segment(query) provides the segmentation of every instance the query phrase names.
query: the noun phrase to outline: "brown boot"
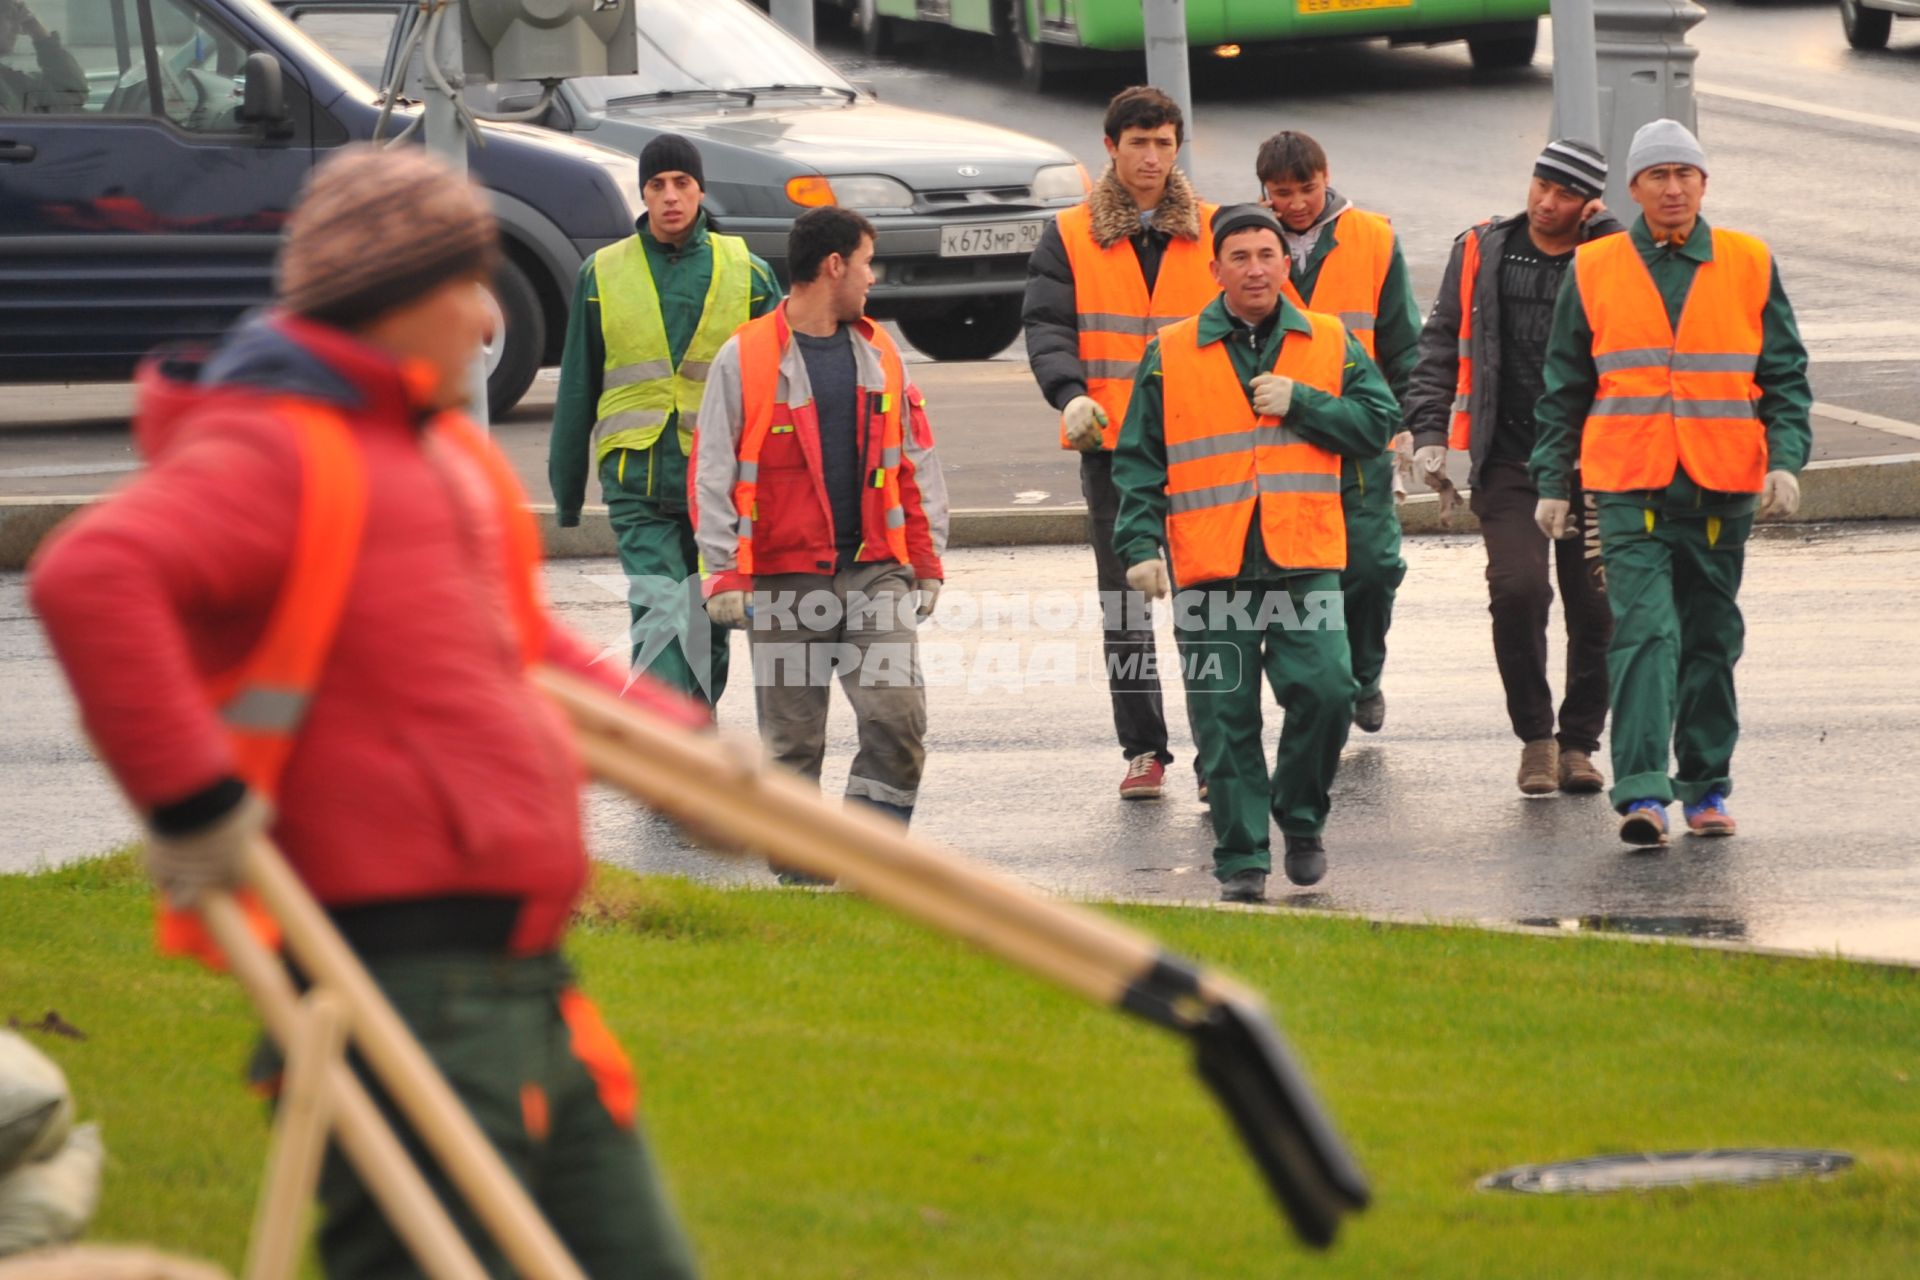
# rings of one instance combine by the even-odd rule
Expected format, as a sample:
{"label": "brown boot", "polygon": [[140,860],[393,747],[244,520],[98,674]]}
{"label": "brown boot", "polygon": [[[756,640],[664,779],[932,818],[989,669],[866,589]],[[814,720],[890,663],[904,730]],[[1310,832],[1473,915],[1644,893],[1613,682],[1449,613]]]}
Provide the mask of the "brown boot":
{"label": "brown boot", "polygon": [[1560,750],[1558,761],[1558,778],[1560,790],[1572,794],[1590,794],[1600,792],[1606,785],[1604,776],[1594,764],[1589,753],[1583,750],[1569,748]]}
{"label": "brown boot", "polygon": [[1532,796],[1552,794],[1558,786],[1559,743],[1550,738],[1529,742],[1524,745],[1517,780],[1519,788],[1523,794]]}

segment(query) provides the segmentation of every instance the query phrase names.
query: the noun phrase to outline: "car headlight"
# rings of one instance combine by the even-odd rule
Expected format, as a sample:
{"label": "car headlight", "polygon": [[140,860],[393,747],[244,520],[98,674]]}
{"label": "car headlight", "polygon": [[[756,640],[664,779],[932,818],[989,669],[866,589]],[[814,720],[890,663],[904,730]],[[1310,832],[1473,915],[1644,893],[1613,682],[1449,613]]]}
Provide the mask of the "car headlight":
{"label": "car headlight", "polygon": [[1080,199],[1091,190],[1091,184],[1084,168],[1078,163],[1047,166],[1038,170],[1032,185],[1032,197],[1037,200]]}
{"label": "car headlight", "polygon": [[912,190],[897,180],[875,175],[833,176],[829,180],[835,203],[842,207],[864,212],[885,213],[910,211],[916,202]]}

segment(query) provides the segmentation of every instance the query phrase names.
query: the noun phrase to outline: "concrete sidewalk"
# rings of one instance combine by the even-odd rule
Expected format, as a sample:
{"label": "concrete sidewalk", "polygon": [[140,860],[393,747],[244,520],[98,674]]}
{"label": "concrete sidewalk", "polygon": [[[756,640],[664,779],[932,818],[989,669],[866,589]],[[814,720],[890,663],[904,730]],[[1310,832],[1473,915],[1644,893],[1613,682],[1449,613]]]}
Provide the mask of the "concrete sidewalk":
{"label": "concrete sidewalk", "polygon": [[[1390,648],[1386,731],[1350,740],[1335,789],[1330,876],[1312,892],[1271,885],[1284,904],[1391,916],[1610,929],[1920,961],[1920,871],[1908,835],[1920,822],[1920,793],[1898,783],[1920,765],[1920,696],[1901,637],[1920,629],[1920,525],[1774,528],[1753,542],[1742,600],[1750,631],[1739,680],[1745,731],[1735,763],[1740,838],[1636,854],[1619,844],[1603,797],[1522,798],[1512,784],[1519,746],[1508,730],[1487,632],[1483,548],[1466,535],[1414,539]],[[957,551],[935,624],[922,638],[930,686],[930,761],[915,830],[1050,890],[1079,897],[1210,902],[1210,829],[1193,793],[1181,692],[1170,674],[1167,689],[1175,763],[1163,801],[1122,803],[1114,793],[1123,768],[1099,674],[1099,632],[1085,551],[1067,546]],[[25,604],[20,574],[0,574],[0,661],[6,670],[10,712],[0,723],[0,872],[91,856],[134,837],[136,828],[74,726],[69,698]],[[667,822],[608,792],[592,790],[587,808],[592,851],[620,865],[732,884],[767,884],[767,873],[690,848]],[[624,581],[612,559],[579,559],[549,566],[548,588],[565,619],[625,662]],[[746,735],[754,730],[744,639],[737,639],[736,682],[721,705],[722,725]],[[854,744],[851,717],[835,695],[825,789],[838,794]]]}

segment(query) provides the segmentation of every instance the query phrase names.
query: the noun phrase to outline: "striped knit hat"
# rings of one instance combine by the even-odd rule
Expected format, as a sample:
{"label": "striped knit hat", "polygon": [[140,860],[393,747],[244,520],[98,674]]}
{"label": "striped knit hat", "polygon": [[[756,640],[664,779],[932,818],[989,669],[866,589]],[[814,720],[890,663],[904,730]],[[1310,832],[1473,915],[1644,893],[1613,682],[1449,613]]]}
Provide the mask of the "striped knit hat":
{"label": "striped knit hat", "polygon": [[346,147],[315,168],[287,222],[278,264],[277,292],[280,303],[290,311],[342,328],[355,328],[398,305],[417,298],[451,279],[491,275],[499,250],[496,224],[485,193],[440,159],[413,145],[386,149],[357,145]]}
{"label": "striped knit hat", "polygon": [[1607,162],[1603,154],[1587,144],[1569,139],[1560,139],[1549,143],[1540,155],[1533,170],[1533,176],[1561,185],[1589,199],[1598,198],[1604,192],[1608,171]]}

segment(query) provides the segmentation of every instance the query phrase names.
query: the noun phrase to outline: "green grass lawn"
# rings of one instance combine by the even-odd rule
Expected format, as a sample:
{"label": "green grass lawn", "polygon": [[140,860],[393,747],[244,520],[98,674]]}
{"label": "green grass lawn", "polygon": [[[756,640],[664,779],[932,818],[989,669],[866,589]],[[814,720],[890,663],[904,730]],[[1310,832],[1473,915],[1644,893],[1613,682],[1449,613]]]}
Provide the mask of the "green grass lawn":
{"label": "green grass lawn", "polygon": [[[585,983],[641,1067],[648,1127],[711,1276],[724,1278],[1422,1276],[1904,1276],[1920,1267],[1920,975],[1829,961],[1797,961],[1584,938],[1559,940],[1299,917],[1148,908],[1119,912],[1185,953],[1235,972],[1263,990],[1375,1184],[1377,1201],[1325,1256],[1298,1248],[1172,1036],[1078,1001],[842,895],[721,891],[603,872],[571,946]],[[84,1117],[100,1120],[111,1155],[95,1240],[146,1240],[238,1267],[266,1144],[262,1110],[240,1087],[255,1022],[230,982],[150,953],[148,895],[129,857],[32,877],[0,877],[0,1016],[34,1020],[51,1007],[90,1035],[85,1042],[35,1037],[66,1066]],[[1719,1145],[1807,1145],[1850,1150],[1860,1165],[1832,1181],[1579,1198],[1482,1194],[1474,1180],[1510,1164],[1607,1152]]]}

